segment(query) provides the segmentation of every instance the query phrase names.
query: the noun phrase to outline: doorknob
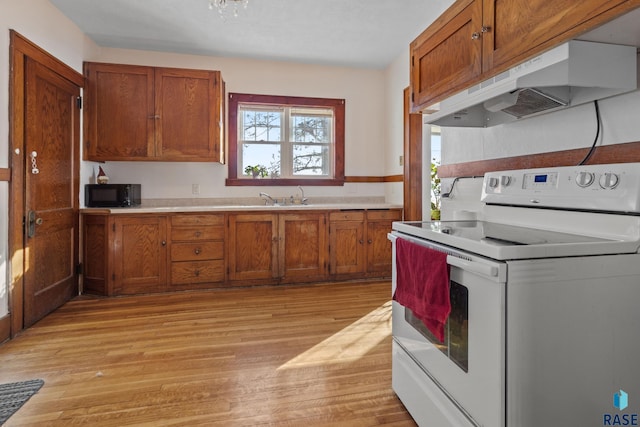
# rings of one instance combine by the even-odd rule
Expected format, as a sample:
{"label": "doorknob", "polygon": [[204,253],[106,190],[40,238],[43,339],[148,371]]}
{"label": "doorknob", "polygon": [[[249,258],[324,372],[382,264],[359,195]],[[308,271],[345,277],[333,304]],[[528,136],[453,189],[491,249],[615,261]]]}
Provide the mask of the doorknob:
{"label": "doorknob", "polygon": [[35,226],[38,225],[42,225],[43,221],[44,220],[40,217],[36,218],[36,212],[34,211],[29,211],[28,216],[28,220],[27,235],[30,239],[31,238],[35,235]]}

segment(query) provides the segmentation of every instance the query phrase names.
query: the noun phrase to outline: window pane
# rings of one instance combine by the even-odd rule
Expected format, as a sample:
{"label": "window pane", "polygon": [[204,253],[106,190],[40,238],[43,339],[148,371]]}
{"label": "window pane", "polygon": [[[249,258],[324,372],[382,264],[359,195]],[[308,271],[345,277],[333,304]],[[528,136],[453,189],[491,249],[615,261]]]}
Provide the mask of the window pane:
{"label": "window pane", "polygon": [[249,175],[243,171],[248,166],[261,166],[265,167],[270,175],[276,174],[278,177],[281,173],[280,161],[281,163],[280,144],[252,144],[244,143],[242,146],[242,151],[241,155],[242,161],[241,170],[243,175]]}
{"label": "window pane", "polygon": [[293,150],[293,175],[324,176],[330,175],[330,156],[329,147],[326,145],[294,145]]}
{"label": "window pane", "polygon": [[306,143],[329,143],[333,140],[332,131],[332,126],[333,118],[331,110],[319,109],[314,110],[310,109],[292,109],[291,118],[291,139],[293,142]]}
{"label": "window pane", "polygon": [[242,139],[246,141],[281,141],[282,116],[281,112],[277,111],[243,110],[241,120],[242,132]]}

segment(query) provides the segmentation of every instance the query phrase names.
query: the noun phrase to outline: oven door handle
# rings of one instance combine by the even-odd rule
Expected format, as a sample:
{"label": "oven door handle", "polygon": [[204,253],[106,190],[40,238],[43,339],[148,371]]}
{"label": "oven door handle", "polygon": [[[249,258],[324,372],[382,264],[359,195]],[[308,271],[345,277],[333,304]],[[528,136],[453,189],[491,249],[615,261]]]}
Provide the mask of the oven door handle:
{"label": "oven door handle", "polygon": [[447,264],[457,267],[464,270],[484,275],[490,277],[498,277],[498,268],[495,266],[488,265],[473,261],[468,261],[452,255],[447,255]]}

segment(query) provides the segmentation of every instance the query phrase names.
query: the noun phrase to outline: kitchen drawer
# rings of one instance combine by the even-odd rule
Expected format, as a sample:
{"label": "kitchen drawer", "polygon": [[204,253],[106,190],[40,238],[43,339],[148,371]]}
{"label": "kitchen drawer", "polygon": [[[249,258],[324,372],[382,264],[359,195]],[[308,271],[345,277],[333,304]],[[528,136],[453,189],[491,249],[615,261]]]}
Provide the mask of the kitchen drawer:
{"label": "kitchen drawer", "polygon": [[342,211],[340,212],[334,212],[330,213],[329,217],[330,221],[364,221],[364,211]]}
{"label": "kitchen drawer", "polygon": [[224,260],[215,260],[211,261],[198,261],[176,262],[171,263],[171,285],[179,285],[196,283],[219,282],[223,282],[225,277],[224,270]]}
{"label": "kitchen drawer", "polygon": [[374,211],[367,211],[367,220],[402,220],[402,214],[401,210],[376,210]]}
{"label": "kitchen drawer", "polygon": [[211,240],[224,240],[224,227],[220,226],[200,226],[198,227],[186,227],[172,228],[171,233],[171,241],[188,241]]}
{"label": "kitchen drawer", "polygon": [[211,242],[181,243],[172,243],[171,248],[171,261],[189,261],[223,259],[224,257],[224,243],[221,241],[215,241]]}
{"label": "kitchen drawer", "polygon": [[174,226],[180,226],[203,225],[220,226],[224,225],[224,215],[173,215],[170,223]]}

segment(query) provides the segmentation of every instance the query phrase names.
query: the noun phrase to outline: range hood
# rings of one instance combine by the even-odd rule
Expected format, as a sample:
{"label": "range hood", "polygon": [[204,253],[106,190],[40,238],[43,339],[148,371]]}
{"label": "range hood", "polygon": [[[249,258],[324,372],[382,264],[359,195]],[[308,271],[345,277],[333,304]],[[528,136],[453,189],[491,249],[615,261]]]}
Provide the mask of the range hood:
{"label": "range hood", "polygon": [[443,126],[468,127],[486,127],[510,122],[632,91],[637,88],[637,72],[636,47],[574,40],[559,46],[425,109],[423,118],[425,123]]}

